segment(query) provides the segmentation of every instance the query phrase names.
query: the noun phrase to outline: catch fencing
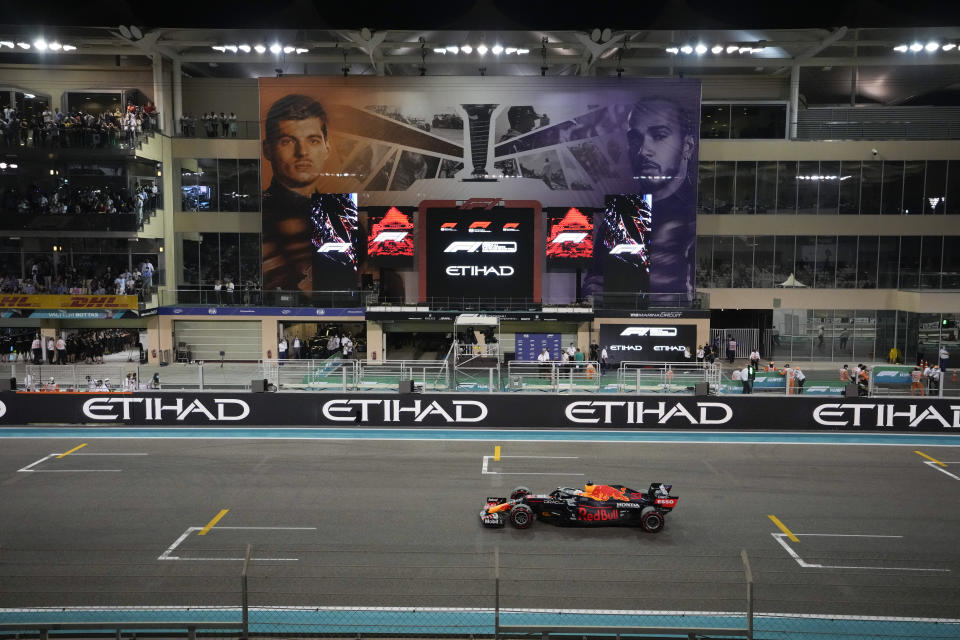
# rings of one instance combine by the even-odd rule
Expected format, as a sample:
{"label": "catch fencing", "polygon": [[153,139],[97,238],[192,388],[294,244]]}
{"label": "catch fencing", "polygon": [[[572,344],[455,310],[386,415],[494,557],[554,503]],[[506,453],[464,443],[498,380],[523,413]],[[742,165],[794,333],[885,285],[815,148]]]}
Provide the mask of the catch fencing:
{"label": "catch fencing", "polygon": [[[156,548],[79,547],[71,550],[69,561],[51,561],[51,550],[39,547],[5,549],[0,572],[4,608],[0,609],[0,637],[44,637],[43,629],[89,637],[114,637],[162,628],[166,637],[454,637],[458,638],[542,636],[557,634],[626,636],[657,632],[657,637],[701,638],[740,637],[762,640],[819,640],[823,638],[954,639],[960,636],[960,623],[955,614],[960,588],[949,573],[869,571],[862,567],[889,565],[889,559],[852,551],[860,570],[821,572],[803,571],[787,553],[678,553],[652,549],[664,539],[628,530],[607,545],[588,548],[561,543],[535,549],[516,540],[531,533],[506,530],[486,551],[445,544],[408,548],[299,544],[277,531],[277,542],[252,545],[242,535],[214,538],[193,549],[188,542],[161,561]],[[616,551],[624,535],[643,550],[627,554]],[[122,560],[118,552],[140,556],[142,560]],[[913,561],[939,564],[933,557]]]}

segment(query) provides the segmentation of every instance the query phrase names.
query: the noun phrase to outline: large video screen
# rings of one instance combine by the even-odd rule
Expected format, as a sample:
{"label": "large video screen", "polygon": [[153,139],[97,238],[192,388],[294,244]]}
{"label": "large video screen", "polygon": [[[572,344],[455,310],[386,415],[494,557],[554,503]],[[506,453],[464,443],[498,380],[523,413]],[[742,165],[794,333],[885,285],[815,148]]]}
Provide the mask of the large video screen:
{"label": "large video screen", "polygon": [[534,295],[534,256],[533,245],[534,213],[532,209],[494,207],[490,209],[427,209],[422,227],[426,226],[426,297],[477,298],[517,298],[532,299]]}
{"label": "large video screen", "polygon": [[415,209],[411,207],[371,207],[367,209],[368,219],[367,256],[374,265],[393,267],[412,266],[415,248],[414,239],[414,225],[413,216]]}
{"label": "large video screen", "polygon": [[352,289],[358,285],[359,226],[356,193],[315,193],[308,197],[295,197],[288,194],[274,194],[266,192],[263,199],[262,231],[263,235],[263,289],[299,290],[306,291]]}
{"label": "large video screen", "polygon": [[586,264],[593,258],[594,246],[594,226],[592,218],[592,210],[572,207],[566,209],[558,208],[547,209],[548,231],[546,242],[546,255],[548,260],[557,265],[565,265],[578,266]]}
{"label": "large video screen", "polygon": [[695,362],[693,355],[696,351],[696,326],[689,324],[666,325],[656,324],[645,325],[639,322],[635,324],[603,324],[600,328],[600,345],[608,351],[608,364],[617,365],[624,361],[659,362]]}
{"label": "large video screen", "polygon": [[651,272],[656,267],[652,262],[653,214],[653,201],[650,195],[623,194],[608,196],[598,227],[598,252],[603,261],[604,289],[605,294],[636,293],[650,292]]}

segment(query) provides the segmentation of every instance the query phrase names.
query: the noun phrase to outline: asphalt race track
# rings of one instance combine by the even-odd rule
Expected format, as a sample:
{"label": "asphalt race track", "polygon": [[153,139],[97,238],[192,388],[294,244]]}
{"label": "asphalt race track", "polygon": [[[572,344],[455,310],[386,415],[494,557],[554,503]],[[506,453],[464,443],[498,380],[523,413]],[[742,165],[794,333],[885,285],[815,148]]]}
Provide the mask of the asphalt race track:
{"label": "asphalt race track", "polygon": [[[941,446],[892,446],[797,444],[602,443],[313,440],[0,438],[0,607],[237,606],[245,545],[252,546],[251,606],[493,607],[494,562],[500,567],[502,607],[606,610],[743,611],[746,605],[741,550],[747,550],[755,577],[757,612],[960,618],[960,448]],[[652,481],[672,483],[680,501],[661,534],[648,534],[639,529],[562,528],[537,522],[528,530],[482,528],[477,517],[485,496],[506,495],[516,484],[547,492],[557,485],[578,486],[586,481],[619,482],[644,491]]]}

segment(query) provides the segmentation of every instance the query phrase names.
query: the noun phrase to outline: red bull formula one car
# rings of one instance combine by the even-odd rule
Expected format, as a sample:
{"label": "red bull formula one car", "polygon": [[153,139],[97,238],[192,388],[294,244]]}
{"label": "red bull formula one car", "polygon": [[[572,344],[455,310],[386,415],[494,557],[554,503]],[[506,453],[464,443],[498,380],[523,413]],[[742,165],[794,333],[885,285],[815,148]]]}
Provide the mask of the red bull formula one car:
{"label": "red bull formula one car", "polygon": [[672,485],[652,482],[647,492],[639,492],[621,485],[596,485],[588,481],[583,490],[560,486],[548,494],[534,494],[526,487],[517,487],[511,493],[509,499],[502,497],[488,497],[480,515],[482,525],[486,527],[504,527],[508,520],[515,528],[526,529],[537,519],[561,525],[590,526],[639,526],[651,533],[659,532],[664,527],[666,515],[677,505],[678,497],[669,495]]}

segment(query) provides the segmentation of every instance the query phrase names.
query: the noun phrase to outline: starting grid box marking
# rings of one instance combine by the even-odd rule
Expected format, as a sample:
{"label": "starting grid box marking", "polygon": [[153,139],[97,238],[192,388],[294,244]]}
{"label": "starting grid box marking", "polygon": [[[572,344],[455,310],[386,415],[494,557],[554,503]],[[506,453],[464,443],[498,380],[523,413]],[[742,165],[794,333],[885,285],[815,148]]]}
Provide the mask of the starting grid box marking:
{"label": "starting grid box marking", "polygon": [[[489,462],[497,457],[497,456],[483,456],[482,469],[482,475],[547,475],[570,476],[583,476],[583,473],[553,472],[509,472],[493,471],[489,470]],[[580,457],[574,456],[518,456],[514,455],[508,456],[498,456],[501,460],[508,458],[513,459],[544,460],[576,460]]]}
{"label": "starting grid box marking", "polygon": [[[924,464],[931,468],[943,473],[954,479],[960,481],[960,477],[948,471],[944,468],[940,466],[935,462],[931,461],[924,461]],[[943,461],[943,464],[948,465],[955,465],[960,464],[960,462]]]}
{"label": "starting grid box marking", "polygon": [[[185,561],[245,561],[244,557],[184,557],[173,554],[178,548],[191,534],[201,531],[205,527],[188,527],[182,535],[158,557],[158,560]],[[317,527],[277,527],[233,526],[216,526],[210,531],[235,530],[289,531],[316,531]],[[300,558],[254,557],[250,560],[265,561],[295,562]]]}
{"label": "starting grid box marking", "polygon": [[[830,569],[869,570],[923,572],[950,572],[951,569],[904,567],[874,566],[831,565],[807,562],[799,554],[788,542],[788,535],[784,533],[770,533],[773,537],[802,568]],[[845,534],[825,534],[809,533],[805,534],[795,533],[794,537],[801,538],[805,537],[820,538],[893,539],[902,539],[904,536],[891,535]]]}
{"label": "starting grid box marking", "polygon": [[[64,455],[61,453],[52,453],[18,470],[18,472],[37,473],[84,473],[107,472],[122,472],[122,469],[35,469],[34,467],[43,463],[50,459]],[[72,453],[71,456],[99,457],[106,456],[147,456],[147,453]]]}

